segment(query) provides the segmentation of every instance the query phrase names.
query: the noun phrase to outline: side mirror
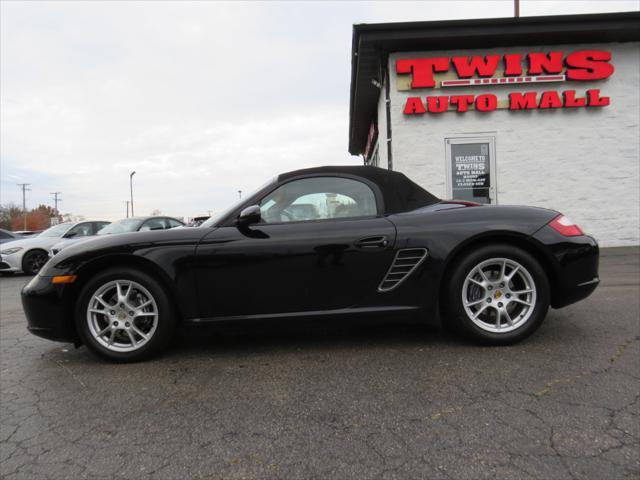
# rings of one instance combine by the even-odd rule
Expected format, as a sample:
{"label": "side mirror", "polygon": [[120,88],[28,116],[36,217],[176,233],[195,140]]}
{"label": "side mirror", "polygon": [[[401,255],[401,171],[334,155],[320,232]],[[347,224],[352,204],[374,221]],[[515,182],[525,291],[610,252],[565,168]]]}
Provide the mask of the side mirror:
{"label": "side mirror", "polygon": [[68,232],[62,237],[65,238],[72,238],[76,236],[77,236],[77,232]]}
{"label": "side mirror", "polygon": [[150,226],[145,226],[141,227],[139,231],[143,232],[146,231],[150,231],[152,230]]}
{"label": "side mirror", "polygon": [[237,219],[236,224],[239,226],[244,226],[260,222],[261,218],[261,213],[259,205],[252,205],[242,210],[240,214]]}

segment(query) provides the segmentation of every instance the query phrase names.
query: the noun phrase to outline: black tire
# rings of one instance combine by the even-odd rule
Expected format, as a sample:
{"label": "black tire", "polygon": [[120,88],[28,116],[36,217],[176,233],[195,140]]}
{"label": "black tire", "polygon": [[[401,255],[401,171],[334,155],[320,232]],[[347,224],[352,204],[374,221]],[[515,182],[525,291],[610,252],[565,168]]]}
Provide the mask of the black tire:
{"label": "black tire", "polygon": [[[166,350],[172,341],[177,321],[175,313],[165,289],[156,279],[146,273],[136,269],[124,267],[106,270],[96,275],[83,287],[76,305],[75,322],[77,332],[81,340],[92,352],[100,357],[114,362],[125,363],[145,360]],[[133,281],[145,288],[151,295],[157,306],[157,324],[154,332],[146,343],[136,350],[125,352],[112,350],[101,344],[91,332],[87,315],[90,302],[97,291],[105,285],[116,280]],[[107,319],[106,315],[100,318]]]}
{"label": "black tire", "polygon": [[[536,259],[526,251],[508,244],[497,244],[484,246],[469,252],[452,265],[445,286],[443,299],[444,327],[479,343],[493,345],[508,345],[521,341],[537,330],[545,319],[550,304],[549,282],[544,270]],[[535,302],[529,307],[532,311],[522,325],[518,326],[516,321],[512,330],[498,333],[485,330],[492,325],[482,327],[475,323],[463,304],[463,298],[466,278],[477,266],[492,259],[507,259],[517,263],[527,271],[534,282],[535,290]],[[479,299],[486,295],[490,297],[503,293],[498,284],[491,293],[487,288],[480,290]],[[471,307],[479,310],[485,303],[481,303],[478,307]],[[502,327],[502,319],[497,321]]]}
{"label": "black tire", "polygon": [[22,262],[22,269],[25,274],[30,275],[36,275],[48,260],[48,255],[46,251],[42,250],[31,250],[24,255]]}

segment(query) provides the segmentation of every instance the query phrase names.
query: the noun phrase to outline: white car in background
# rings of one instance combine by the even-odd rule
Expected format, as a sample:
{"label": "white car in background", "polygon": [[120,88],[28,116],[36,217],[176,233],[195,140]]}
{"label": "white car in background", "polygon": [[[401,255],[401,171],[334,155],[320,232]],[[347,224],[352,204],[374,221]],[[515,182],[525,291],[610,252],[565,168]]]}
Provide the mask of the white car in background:
{"label": "white car in background", "polygon": [[[131,233],[140,231],[163,230],[174,228],[185,227],[184,223],[176,218],[163,216],[151,216],[147,217],[132,217],[119,220],[112,223],[98,232],[98,236],[125,233]],[[89,239],[78,238],[76,239],[63,241],[55,244],[51,247],[50,253],[50,257],[53,257],[63,249],[81,242],[87,241]]]}
{"label": "white car in background", "polygon": [[86,237],[94,235],[111,222],[103,221],[82,221],[84,222],[65,223],[54,226],[33,237],[11,241],[0,245],[0,273],[8,273],[23,272],[30,275],[35,275],[49,259],[49,249],[63,239]]}

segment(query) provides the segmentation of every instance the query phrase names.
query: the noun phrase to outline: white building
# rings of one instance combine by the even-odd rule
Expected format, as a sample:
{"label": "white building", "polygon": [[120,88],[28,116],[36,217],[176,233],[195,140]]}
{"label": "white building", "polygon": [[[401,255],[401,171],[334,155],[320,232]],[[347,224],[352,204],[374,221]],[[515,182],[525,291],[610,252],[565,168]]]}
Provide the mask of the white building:
{"label": "white building", "polygon": [[363,155],[365,163],[401,171],[437,196],[488,203],[523,204],[552,208],[568,215],[605,246],[640,244],[640,13],[629,13],[355,25],[353,33],[349,149],[352,154]]}

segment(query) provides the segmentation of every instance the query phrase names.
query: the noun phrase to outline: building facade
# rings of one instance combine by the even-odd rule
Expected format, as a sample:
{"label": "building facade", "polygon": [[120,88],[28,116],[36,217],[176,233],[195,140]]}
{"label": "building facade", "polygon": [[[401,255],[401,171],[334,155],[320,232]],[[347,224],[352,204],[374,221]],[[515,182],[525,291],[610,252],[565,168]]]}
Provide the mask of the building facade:
{"label": "building facade", "polygon": [[555,209],[571,217],[604,246],[638,245],[640,238],[640,14],[631,13],[390,24],[354,25],[349,146],[351,154],[362,155],[365,163],[401,171],[439,197],[495,204],[524,204]]}

